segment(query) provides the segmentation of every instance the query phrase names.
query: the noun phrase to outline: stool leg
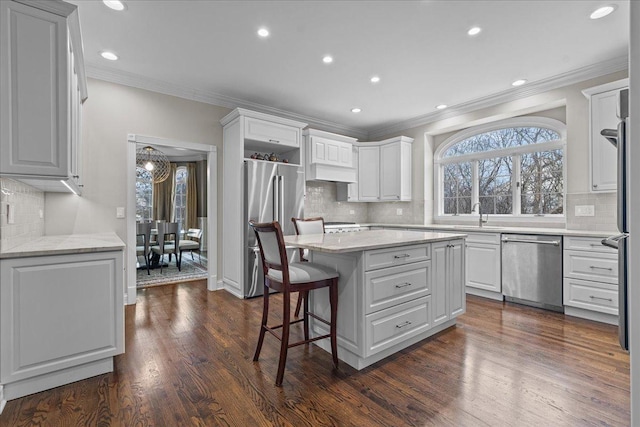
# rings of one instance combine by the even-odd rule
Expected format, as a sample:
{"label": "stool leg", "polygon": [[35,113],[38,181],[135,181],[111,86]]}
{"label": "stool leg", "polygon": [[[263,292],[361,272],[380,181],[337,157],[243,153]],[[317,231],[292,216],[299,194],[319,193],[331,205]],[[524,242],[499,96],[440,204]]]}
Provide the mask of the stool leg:
{"label": "stool leg", "polygon": [[287,289],[283,294],[283,305],[284,309],[283,316],[283,321],[280,356],[275,386],[281,386],[282,384],[288,349],[289,334],[290,326],[290,319],[291,315],[290,310],[290,294]]}
{"label": "stool leg", "polygon": [[303,320],[304,338],[305,340],[309,340],[309,315],[308,317],[309,309],[309,298],[308,300],[309,292],[307,291],[303,291],[304,293],[304,297],[302,295],[302,291],[300,294],[299,298],[298,303],[300,303],[300,298],[304,298],[304,299],[303,303],[304,307],[303,312]]}
{"label": "stool leg", "polygon": [[305,301],[308,294],[308,291],[301,291],[298,296],[298,298],[295,313],[295,317],[299,317],[301,306],[304,299]]}
{"label": "stool leg", "polygon": [[334,366],[337,370],[338,366],[337,345],[337,316],[338,294],[338,278],[333,278],[330,287],[330,305],[331,309],[330,332],[331,347]]}
{"label": "stool leg", "polygon": [[266,330],[269,308],[269,288],[266,286],[264,286],[263,305],[263,312],[260,331],[259,337],[256,349],[254,356],[253,361],[258,361],[259,357],[263,343]]}

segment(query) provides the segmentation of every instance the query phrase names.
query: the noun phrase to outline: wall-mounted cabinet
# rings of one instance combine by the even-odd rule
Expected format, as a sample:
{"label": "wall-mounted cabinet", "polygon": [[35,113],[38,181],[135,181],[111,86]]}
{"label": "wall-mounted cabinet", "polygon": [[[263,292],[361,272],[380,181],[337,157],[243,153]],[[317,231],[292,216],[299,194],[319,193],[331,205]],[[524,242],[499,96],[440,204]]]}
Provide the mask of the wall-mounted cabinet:
{"label": "wall-mounted cabinet", "polygon": [[354,164],[353,153],[353,144],[357,139],[313,129],[306,129],[303,133],[305,144],[305,173],[307,181],[318,180],[340,182],[355,182],[357,179],[357,170]]}
{"label": "wall-mounted cabinet", "polygon": [[358,177],[358,184],[338,184],[337,201],[383,202],[390,201],[411,201],[412,197],[411,181],[412,177],[412,138],[401,136],[377,142],[359,143],[354,145],[357,151],[356,158]]}
{"label": "wall-mounted cabinet", "polygon": [[76,6],[62,2],[3,1],[0,7],[0,33],[6,48],[0,52],[0,68],[2,72],[1,129],[0,147],[3,154],[0,158],[0,174],[20,180],[46,191],[70,191],[59,181],[65,181],[74,191],[79,192],[80,140],[81,105],[87,95],[79,22]]}
{"label": "wall-mounted cabinet", "polygon": [[590,119],[589,123],[590,135],[590,185],[591,191],[598,192],[615,191],[617,186],[617,155],[616,148],[600,134],[601,130],[607,128],[616,130],[619,120],[617,116],[618,102],[618,94],[621,89],[628,88],[628,79],[624,79],[584,90],[583,94],[589,99],[590,109]]}

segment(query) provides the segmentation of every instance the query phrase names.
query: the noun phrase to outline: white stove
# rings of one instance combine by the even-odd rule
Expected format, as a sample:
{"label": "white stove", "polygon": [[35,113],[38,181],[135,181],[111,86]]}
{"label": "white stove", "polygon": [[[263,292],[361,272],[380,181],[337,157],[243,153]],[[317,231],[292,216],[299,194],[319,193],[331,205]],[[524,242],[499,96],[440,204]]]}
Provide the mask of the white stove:
{"label": "white stove", "polygon": [[351,222],[325,222],[324,225],[325,233],[338,233],[353,232],[360,231],[361,229],[359,224]]}

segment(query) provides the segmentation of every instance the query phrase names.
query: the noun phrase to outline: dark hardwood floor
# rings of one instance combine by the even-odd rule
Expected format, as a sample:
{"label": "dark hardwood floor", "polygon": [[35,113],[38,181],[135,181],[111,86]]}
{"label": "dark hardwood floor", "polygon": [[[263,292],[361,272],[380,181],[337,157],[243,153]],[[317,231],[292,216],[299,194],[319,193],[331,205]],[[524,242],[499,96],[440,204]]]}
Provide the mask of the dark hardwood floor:
{"label": "dark hardwood floor", "polygon": [[[617,345],[616,328],[541,310],[468,296],[467,313],[459,318],[458,325],[359,372],[342,363],[339,371],[332,371],[331,355],[313,346],[290,349],[282,389],[274,386],[280,342],[267,335],[259,363],[252,362],[262,307],[261,299],[239,300],[223,291],[208,292],[204,281],[139,290],[137,305],[126,307],[126,354],[117,357],[114,372],[8,402],[0,420],[0,426],[260,426],[267,425],[322,426],[546,426],[629,425],[629,358]],[[275,296],[273,310],[281,309],[280,298]]]}

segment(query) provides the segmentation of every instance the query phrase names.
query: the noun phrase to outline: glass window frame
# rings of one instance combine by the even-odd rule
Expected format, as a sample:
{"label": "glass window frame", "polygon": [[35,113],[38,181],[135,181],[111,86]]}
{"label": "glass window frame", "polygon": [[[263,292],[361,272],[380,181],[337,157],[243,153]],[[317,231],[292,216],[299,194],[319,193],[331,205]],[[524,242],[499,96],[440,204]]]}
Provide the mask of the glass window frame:
{"label": "glass window frame", "polygon": [[[173,213],[172,211],[173,222],[178,222],[181,229],[185,229],[187,216],[186,190],[187,186],[188,176],[188,168],[185,166],[180,166],[176,167],[175,180],[173,184],[174,188]],[[185,178],[185,184],[184,182],[185,190],[184,195],[178,193],[178,183],[179,175],[184,172]],[[184,213],[183,217],[180,218],[178,214],[178,209],[182,209]],[[182,195],[184,199],[184,204],[182,203],[182,199]],[[178,203],[178,199],[180,196],[180,203]]]}
{"label": "glass window frame", "polygon": [[[478,161],[481,160],[508,156],[512,157],[513,169],[511,180],[512,194],[512,214],[491,214],[491,216],[506,220],[537,222],[566,222],[566,183],[567,179],[566,170],[567,161],[566,154],[566,125],[558,120],[541,117],[520,117],[495,122],[466,129],[455,134],[446,140],[435,150],[433,163],[434,179],[434,219],[445,220],[478,221],[478,212],[450,214],[444,214],[444,167],[449,164],[470,162],[472,170],[472,206],[479,202],[478,167]],[[562,149],[563,159],[562,163],[563,183],[562,193],[563,199],[563,214],[521,214],[521,187],[517,184],[521,178],[520,164],[522,154],[547,151]],[[557,132],[561,136],[557,140],[495,150],[472,153],[450,157],[443,157],[449,148],[464,140],[480,134],[510,127],[541,127],[550,129]]]}

